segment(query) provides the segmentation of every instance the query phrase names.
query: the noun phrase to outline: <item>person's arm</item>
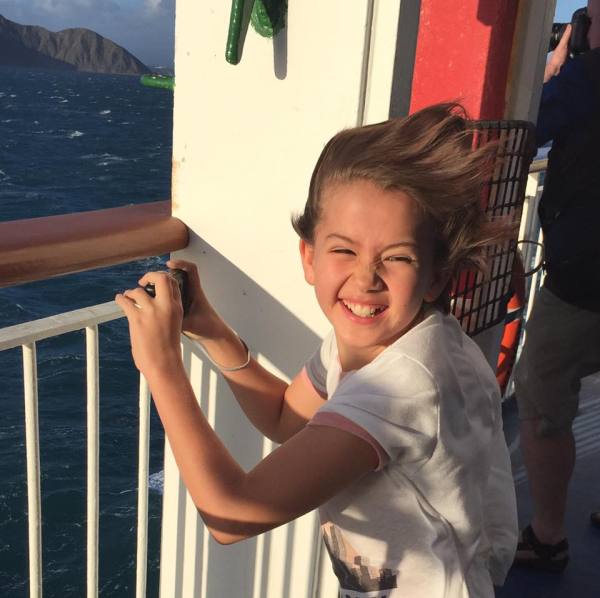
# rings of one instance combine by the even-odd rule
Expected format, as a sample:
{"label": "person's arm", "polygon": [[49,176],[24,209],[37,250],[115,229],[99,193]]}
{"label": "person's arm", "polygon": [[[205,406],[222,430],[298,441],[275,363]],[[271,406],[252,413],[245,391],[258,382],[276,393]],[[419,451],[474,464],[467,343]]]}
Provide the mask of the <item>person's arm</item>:
{"label": "person's arm", "polygon": [[156,298],[151,298],[140,288],[115,297],[129,321],[133,357],[136,365],[147,379],[159,414],[184,481],[196,506],[212,535],[219,543],[228,544],[256,535],[290,521],[320,505],[378,465],[378,456],[372,445],[352,433],[334,428],[314,425],[304,427],[247,473],[239,466],[214,432],[199,408],[183,365],[179,345],[181,313],[177,285],[169,277],[155,273],[149,276],[156,288]]}
{"label": "person's arm", "polygon": [[581,59],[576,58],[565,63],[568,53],[568,37],[570,33],[570,28],[568,28],[556,49],[552,54],[546,66],[545,76],[536,127],[536,142],[539,147],[550,141],[569,134],[574,130],[585,125],[593,116],[596,106],[596,101],[591,82],[586,72],[585,66]]}
{"label": "person's arm", "polygon": [[[222,319],[210,304],[201,287],[198,271],[195,264],[182,260],[171,260],[166,264],[171,268],[178,268],[186,271],[188,275],[188,284],[191,296],[191,304],[187,316],[183,320],[183,333],[189,338],[201,344],[214,363],[220,370],[245,414],[258,430],[273,441],[281,443],[300,430],[325,401],[301,373],[289,384],[267,371],[252,357],[247,367],[233,371],[227,371],[227,368],[234,368],[245,363],[248,357],[248,352],[238,336]],[[156,272],[139,280],[142,285],[154,280]]]}
{"label": "person's arm", "polygon": [[557,46],[546,63],[543,82],[546,83],[553,77],[559,74],[560,71],[568,56],[568,43],[570,38],[572,26],[568,24]]}

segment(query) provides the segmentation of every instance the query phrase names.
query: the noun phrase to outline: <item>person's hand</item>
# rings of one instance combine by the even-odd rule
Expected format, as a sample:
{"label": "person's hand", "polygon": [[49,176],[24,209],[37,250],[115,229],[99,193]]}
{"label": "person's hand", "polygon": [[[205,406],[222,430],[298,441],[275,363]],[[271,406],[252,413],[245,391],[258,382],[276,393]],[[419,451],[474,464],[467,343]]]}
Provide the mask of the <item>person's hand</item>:
{"label": "person's hand", "polygon": [[569,50],[568,49],[568,44],[571,34],[572,26],[568,24],[557,46],[551,55],[546,65],[544,76],[544,84],[553,77],[557,75],[568,57]]}
{"label": "person's hand", "polygon": [[[140,287],[116,295],[115,301],[123,310],[128,320],[131,340],[132,353],[136,366],[148,379],[153,375],[172,373],[182,366],[180,343],[180,335],[183,311],[179,289],[176,281],[167,272],[148,272],[139,281]],[[142,287],[149,283],[155,284],[155,297],[150,297]]]}
{"label": "person's hand", "polygon": [[193,262],[175,259],[167,261],[167,266],[172,269],[177,269],[184,270],[187,274],[188,282],[187,289],[189,300],[189,307],[183,321],[182,331],[187,335],[195,339],[200,341],[217,337],[225,324],[209,302],[202,288],[197,267]]}

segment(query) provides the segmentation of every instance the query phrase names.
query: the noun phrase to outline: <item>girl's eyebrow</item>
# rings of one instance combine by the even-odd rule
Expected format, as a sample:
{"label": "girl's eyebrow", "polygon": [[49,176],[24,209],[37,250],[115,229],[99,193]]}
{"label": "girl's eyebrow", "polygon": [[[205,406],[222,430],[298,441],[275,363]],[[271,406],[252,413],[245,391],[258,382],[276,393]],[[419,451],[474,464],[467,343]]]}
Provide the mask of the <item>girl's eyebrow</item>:
{"label": "girl's eyebrow", "polygon": [[[384,252],[396,248],[410,247],[415,249],[419,246],[416,241],[398,241],[400,242],[393,243],[386,246],[380,251]],[[340,240],[352,244],[357,244],[353,239],[341,234],[335,233],[331,233],[326,236],[326,240]]]}

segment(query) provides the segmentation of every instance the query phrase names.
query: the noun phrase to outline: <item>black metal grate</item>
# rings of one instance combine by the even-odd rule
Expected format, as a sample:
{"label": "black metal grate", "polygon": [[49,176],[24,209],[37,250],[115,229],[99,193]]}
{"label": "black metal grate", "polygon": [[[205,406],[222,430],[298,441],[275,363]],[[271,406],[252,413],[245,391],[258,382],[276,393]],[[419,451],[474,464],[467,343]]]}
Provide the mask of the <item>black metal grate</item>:
{"label": "black metal grate", "polygon": [[[480,147],[489,142],[498,142],[498,149],[491,177],[484,189],[482,199],[488,215],[493,218],[502,217],[516,224],[520,222],[529,167],[535,154],[535,126],[528,121],[472,121],[468,124],[474,131],[473,148]],[[485,275],[479,272],[467,271],[460,272],[454,283],[451,302],[451,311],[457,318],[466,333],[471,336],[490,328],[505,319],[507,304],[512,294],[510,282],[512,269],[517,247],[517,230],[513,237],[498,245],[490,246],[487,250],[489,270]]]}

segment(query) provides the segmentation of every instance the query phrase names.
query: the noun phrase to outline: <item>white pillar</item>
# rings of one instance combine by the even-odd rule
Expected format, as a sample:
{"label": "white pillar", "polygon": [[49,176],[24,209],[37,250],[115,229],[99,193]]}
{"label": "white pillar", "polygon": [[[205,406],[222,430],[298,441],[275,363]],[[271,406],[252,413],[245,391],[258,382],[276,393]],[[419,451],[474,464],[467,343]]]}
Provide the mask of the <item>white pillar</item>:
{"label": "white pillar", "polygon": [[[220,0],[178,0],[176,20],[176,72],[173,165],[173,213],[191,228],[191,245],[178,255],[198,261],[208,297],[267,367],[287,378],[294,377],[329,328],[310,289],[303,280],[298,253],[298,240],[290,224],[290,215],[303,207],[313,166],[325,142],[341,128],[388,119],[395,62],[404,56],[396,47],[400,0],[354,1],[342,0],[290,2],[287,26],[274,40],[260,37],[250,25],[246,33],[238,66],[224,61],[231,2]],[[165,473],[165,501],[161,572],[161,596],[238,596],[246,598],[306,598],[335,595],[337,585],[320,573],[315,517],[311,514],[262,538],[223,548],[207,538],[194,510],[186,507],[174,461],[167,455]],[[215,428],[241,465],[249,469],[271,448],[249,425],[223,382],[186,342],[184,352],[199,401]]]}

